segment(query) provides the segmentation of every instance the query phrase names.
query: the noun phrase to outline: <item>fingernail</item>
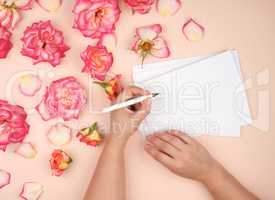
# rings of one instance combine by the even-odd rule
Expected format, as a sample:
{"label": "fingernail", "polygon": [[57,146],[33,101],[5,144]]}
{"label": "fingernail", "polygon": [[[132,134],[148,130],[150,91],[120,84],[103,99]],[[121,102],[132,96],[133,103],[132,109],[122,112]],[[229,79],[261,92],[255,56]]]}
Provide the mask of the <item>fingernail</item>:
{"label": "fingernail", "polygon": [[151,140],[153,139],[153,135],[149,135],[151,136],[147,136],[146,139],[150,141]]}
{"label": "fingernail", "polygon": [[150,148],[150,144],[148,143],[147,142],[144,146],[145,149],[149,149]]}

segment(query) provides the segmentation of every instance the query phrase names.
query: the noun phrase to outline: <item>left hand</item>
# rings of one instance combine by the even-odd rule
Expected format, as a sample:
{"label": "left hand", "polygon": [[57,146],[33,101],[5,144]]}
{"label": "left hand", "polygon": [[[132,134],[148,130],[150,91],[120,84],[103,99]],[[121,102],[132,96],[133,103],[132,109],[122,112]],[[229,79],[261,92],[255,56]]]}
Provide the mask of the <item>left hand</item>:
{"label": "left hand", "polygon": [[158,133],[147,137],[147,144],[145,144],[145,150],[156,160],[166,167],[171,171],[176,174],[180,176],[190,178],[199,181],[204,182],[212,178],[215,173],[223,169],[222,167],[210,154],[200,143],[186,134],[178,131],[171,131]]}

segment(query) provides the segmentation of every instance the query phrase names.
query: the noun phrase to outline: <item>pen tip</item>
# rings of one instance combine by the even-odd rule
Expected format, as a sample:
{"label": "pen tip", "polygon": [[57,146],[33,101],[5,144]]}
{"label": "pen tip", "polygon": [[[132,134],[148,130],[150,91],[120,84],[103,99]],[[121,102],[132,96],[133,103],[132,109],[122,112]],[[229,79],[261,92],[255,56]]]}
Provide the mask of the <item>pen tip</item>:
{"label": "pen tip", "polygon": [[153,92],[152,97],[155,97],[160,94],[158,93],[154,93]]}

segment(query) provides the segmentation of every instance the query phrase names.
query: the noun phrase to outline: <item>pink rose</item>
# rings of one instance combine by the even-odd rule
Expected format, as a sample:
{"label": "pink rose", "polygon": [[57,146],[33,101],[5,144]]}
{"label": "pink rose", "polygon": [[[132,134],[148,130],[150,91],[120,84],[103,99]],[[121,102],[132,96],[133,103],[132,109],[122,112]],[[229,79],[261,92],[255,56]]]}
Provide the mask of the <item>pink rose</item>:
{"label": "pink rose", "polygon": [[89,45],[84,52],[81,53],[81,59],[84,61],[85,65],[83,69],[82,68],[82,72],[85,72],[91,75],[91,77],[95,78],[102,81],[104,80],[107,73],[111,67],[113,63],[113,58],[112,54],[107,51],[106,47],[99,45],[95,46],[91,46]]}
{"label": "pink rose", "polygon": [[10,40],[11,34],[11,32],[9,31],[4,27],[0,24],[0,58],[6,58],[6,57],[10,50],[13,46]]}
{"label": "pink rose", "polygon": [[36,106],[36,110],[38,111],[42,118],[42,119],[46,121],[55,118],[60,117],[64,119],[65,121],[73,119],[78,119],[80,112],[82,108],[87,102],[85,90],[81,85],[76,79],[77,78],[70,76],[72,77],[67,77],[53,81],[47,89],[45,94],[41,102]]}
{"label": "pink rose", "polygon": [[17,143],[22,142],[29,131],[29,126],[26,121],[27,115],[24,109],[21,107],[17,105],[12,105],[7,102],[8,101],[0,100],[0,150],[1,150],[5,151],[6,147],[11,143]]}
{"label": "pink rose", "polygon": [[136,29],[136,34],[134,40],[132,44],[131,49],[142,57],[142,60],[144,60],[146,56],[151,55],[158,58],[165,58],[170,56],[170,51],[165,40],[160,36],[161,31],[162,33],[162,28],[160,24],[153,24],[155,25],[141,27]]}
{"label": "pink rose", "polygon": [[76,2],[73,11],[75,15],[74,23],[73,28],[79,29],[85,37],[100,38],[103,33],[109,33],[115,31],[115,24],[118,20],[120,15],[120,11],[119,6],[116,0],[76,0]]}
{"label": "pink rose", "polygon": [[23,41],[23,47],[21,51],[21,54],[33,59],[33,65],[42,62],[46,62],[50,63],[55,68],[60,62],[61,58],[65,57],[65,52],[70,49],[64,42],[64,38],[62,32],[56,29],[52,25],[50,20],[45,22],[41,21],[36,23],[33,23],[31,27],[27,27],[21,40]]}
{"label": "pink rose", "polygon": [[20,11],[22,10],[26,10],[31,9],[32,0],[0,0],[0,24],[8,29],[14,29],[21,19]]}
{"label": "pink rose", "polygon": [[125,0],[126,3],[132,8],[133,12],[137,12],[141,14],[145,14],[149,12],[151,10],[152,6],[155,1],[156,0]]}

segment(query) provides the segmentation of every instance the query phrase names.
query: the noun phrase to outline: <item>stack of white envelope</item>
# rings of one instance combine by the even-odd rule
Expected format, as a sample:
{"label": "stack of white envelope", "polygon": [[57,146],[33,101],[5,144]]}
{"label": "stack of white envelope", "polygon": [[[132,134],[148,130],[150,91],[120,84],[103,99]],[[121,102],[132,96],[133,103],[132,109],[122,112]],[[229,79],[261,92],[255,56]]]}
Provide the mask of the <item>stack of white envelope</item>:
{"label": "stack of white envelope", "polygon": [[221,53],[186,59],[173,60],[164,62],[133,66],[133,78],[135,85],[140,86],[153,93],[160,93],[152,101],[152,108],[151,112],[140,127],[140,131],[146,135],[159,131],[174,129],[180,130],[192,135],[206,135],[229,136],[236,137],[240,136],[240,126],[253,123],[252,122],[243,80],[241,74],[239,58],[237,51],[229,50]]}

